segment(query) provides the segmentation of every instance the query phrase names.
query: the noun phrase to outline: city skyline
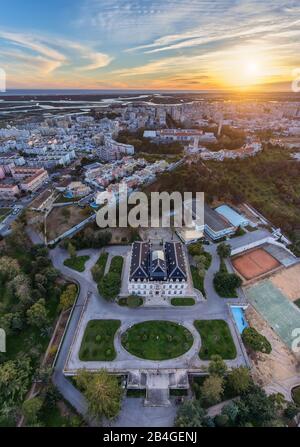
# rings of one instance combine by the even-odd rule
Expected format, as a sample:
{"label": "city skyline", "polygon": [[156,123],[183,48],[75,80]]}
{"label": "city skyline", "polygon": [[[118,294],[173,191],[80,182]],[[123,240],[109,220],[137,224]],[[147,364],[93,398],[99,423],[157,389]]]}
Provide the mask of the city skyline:
{"label": "city skyline", "polygon": [[6,71],[8,88],[72,89],[195,90],[241,90],[290,91],[293,71],[297,69],[297,57],[300,41],[300,8],[296,1],[243,1],[225,0],[212,2],[192,0],[187,4],[180,0],[166,0],[163,4],[157,0],[102,0],[48,1],[30,0],[25,3],[18,0],[12,0],[1,8],[0,29],[0,67]]}

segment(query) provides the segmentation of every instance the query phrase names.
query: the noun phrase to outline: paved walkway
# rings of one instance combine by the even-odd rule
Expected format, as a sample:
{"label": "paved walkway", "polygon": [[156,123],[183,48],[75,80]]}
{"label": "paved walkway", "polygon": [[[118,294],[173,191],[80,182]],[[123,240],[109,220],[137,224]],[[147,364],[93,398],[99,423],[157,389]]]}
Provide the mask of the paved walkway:
{"label": "paved walkway", "polygon": [[144,427],[148,428],[153,427],[173,427],[178,407],[176,407],[174,398],[171,401],[171,405],[167,407],[144,407],[144,398],[126,398],[123,403],[122,410],[116,421],[106,426],[117,427]]}
{"label": "paved walkway", "polygon": [[[67,255],[66,252],[59,250],[59,256],[56,260],[56,268],[67,270],[67,275],[75,275],[75,279],[89,288],[91,292],[88,302],[83,312],[74,337],[70,354],[67,359],[65,367],[66,372],[73,373],[80,368],[85,368],[91,370],[96,370],[104,367],[111,371],[122,371],[126,372],[131,369],[159,369],[185,368],[189,370],[202,369],[210,362],[200,360],[198,355],[201,345],[200,337],[193,324],[195,320],[212,319],[225,319],[229,325],[238,351],[237,358],[228,362],[228,366],[232,367],[247,364],[247,359],[241,345],[238,334],[232,322],[227,304],[228,300],[219,297],[210,282],[209,278],[213,278],[214,274],[219,268],[219,259],[214,256],[212,264],[207,273],[208,279],[206,284],[209,288],[207,301],[199,302],[194,306],[178,308],[173,307],[161,307],[130,309],[126,307],[120,307],[116,303],[108,302],[100,297],[96,285],[92,279],[90,269],[97,260],[100,252],[96,250],[86,250],[79,252],[79,255],[89,255],[91,259],[87,262],[87,267],[84,273],[77,273],[63,265],[64,260]],[[192,349],[179,358],[160,362],[156,362],[140,359],[131,355],[122,347],[120,339],[123,332],[133,325],[147,320],[166,320],[175,322],[186,327],[194,335],[194,343]],[[115,347],[118,357],[112,362],[83,362],[79,360],[78,354],[86,326],[91,319],[121,319],[122,325],[115,338]],[[121,246],[115,246],[107,249],[111,257],[117,255],[126,256],[129,247]]]}
{"label": "paved walkway", "polygon": [[272,384],[265,387],[265,390],[267,394],[277,393],[281,393],[287,401],[292,401],[292,392],[291,394],[292,389],[298,386],[300,386],[300,376],[298,375],[299,376],[294,376],[284,380],[282,380],[279,382],[273,382]]}
{"label": "paved walkway", "polygon": [[[53,381],[66,399],[83,415],[87,413],[87,404],[81,393],[64,377],[63,372],[67,359],[70,363],[71,369],[85,366],[91,369],[102,367],[126,370],[130,369],[175,368],[185,368],[193,370],[200,368],[208,364],[208,362],[202,362],[198,356],[201,340],[193,325],[194,320],[201,319],[223,319],[228,322],[237,347],[238,355],[235,360],[228,362],[229,367],[248,363],[241,348],[239,338],[229,314],[228,305],[229,300],[221,298],[216,294],[212,282],[213,276],[219,268],[219,260],[216,254],[216,245],[212,245],[207,248],[213,255],[212,264],[206,275],[205,284],[208,299],[191,307],[179,308],[146,308],[130,309],[126,307],[121,307],[114,303],[108,302],[99,296],[97,286],[92,279],[91,270],[103,250],[83,250],[78,254],[90,256],[85,272],[81,273],[75,271],[64,266],[64,261],[68,256],[66,251],[58,247],[49,252],[54,266],[67,278],[80,284],[80,293],[56,363],[53,377]],[[122,323],[122,330],[135,323],[147,320],[168,320],[177,322],[187,327],[193,334],[195,338],[192,349],[186,354],[178,359],[162,362],[152,362],[139,359],[125,352],[119,341],[115,342],[118,354],[117,361],[110,364],[106,362],[80,362],[78,358],[78,350],[87,320],[95,318],[104,319],[109,318],[120,319]],[[115,246],[104,249],[112,256],[120,255],[126,256],[130,247],[126,246]],[[162,412],[156,412],[151,407],[150,411],[154,419],[152,424],[146,411],[143,415],[147,421],[146,426],[155,426],[156,415]],[[83,306],[88,295],[90,296],[88,305],[86,309],[86,314],[82,316]],[[76,347],[68,360],[69,351],[73,342]],[[127,399],[125,404],[131,406],[137,399]],[[83,324],[78,326],[81,316]],[[92,420],[88,423],[94,424]]]}

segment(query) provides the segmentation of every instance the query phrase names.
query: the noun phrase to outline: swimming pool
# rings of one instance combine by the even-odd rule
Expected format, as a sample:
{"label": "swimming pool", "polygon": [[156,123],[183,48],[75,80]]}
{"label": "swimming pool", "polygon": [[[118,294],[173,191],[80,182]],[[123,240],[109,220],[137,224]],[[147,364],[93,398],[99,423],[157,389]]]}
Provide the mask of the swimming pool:
{"label": "swimming pool", "polygon": [[248,327],[249,326],[246,320],[244,312],[244,308],[236,306],[231,306],[231,310],[237,326],[240,334],[244,331],[244,329]]}
{"label": "swimming pool", "polygon": [[68,199],[72,199],[73,197],[73,193],[71,191],[67,191],[64,195],[64,197]]}

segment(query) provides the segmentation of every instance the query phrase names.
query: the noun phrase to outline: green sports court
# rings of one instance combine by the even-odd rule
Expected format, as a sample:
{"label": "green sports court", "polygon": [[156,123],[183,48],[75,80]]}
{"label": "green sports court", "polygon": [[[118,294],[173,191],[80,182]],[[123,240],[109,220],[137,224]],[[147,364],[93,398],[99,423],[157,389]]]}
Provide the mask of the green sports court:
{"label": "green sports court", "polygon": [[258,283],[253,286],[246,289],[246,294],[249,301],[264,318],[286,345],[291,348],[293,339],[292,333],[295,328],[300,328],[300,310],[277,288],[268,280],[266,280]]}

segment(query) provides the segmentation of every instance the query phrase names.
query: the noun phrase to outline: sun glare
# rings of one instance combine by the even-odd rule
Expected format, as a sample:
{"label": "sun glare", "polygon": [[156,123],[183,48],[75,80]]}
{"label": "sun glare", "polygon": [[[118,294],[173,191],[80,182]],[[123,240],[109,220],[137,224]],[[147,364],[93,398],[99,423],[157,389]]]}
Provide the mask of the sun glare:
{"label": "sun glare", "polygon": [[239,54],[234,55],[222,63],[222,72],[224,83],[230,86],[243,89],[252,87],[260,84],[266,75],[266,68],[264,63],[262,59],[254,55],[254,57],[245,57],[242,51],[239,51]]}
{"label": "sun glare", "polygon": [[257,76],[259,73],[259,65],[258,63],[254,61],[249,61],[251,62],[247,62],[245,68],[245,73],[248,75],[253,76]]}

